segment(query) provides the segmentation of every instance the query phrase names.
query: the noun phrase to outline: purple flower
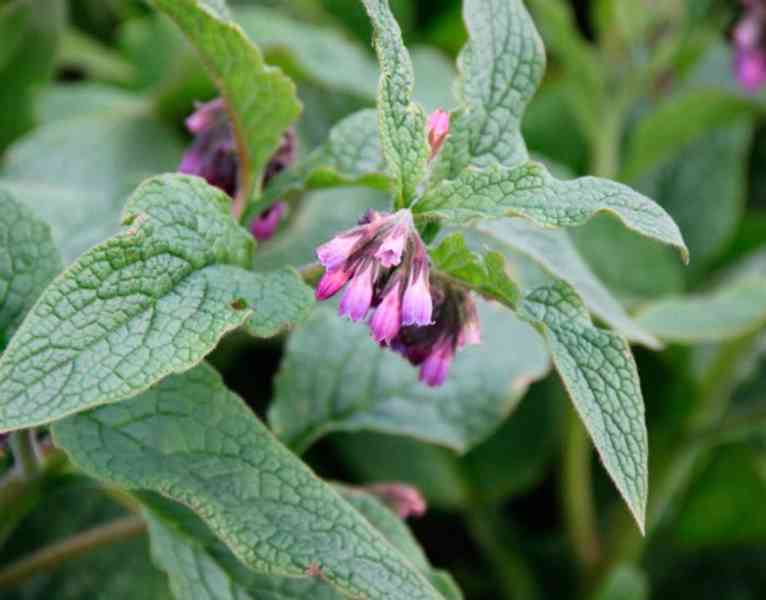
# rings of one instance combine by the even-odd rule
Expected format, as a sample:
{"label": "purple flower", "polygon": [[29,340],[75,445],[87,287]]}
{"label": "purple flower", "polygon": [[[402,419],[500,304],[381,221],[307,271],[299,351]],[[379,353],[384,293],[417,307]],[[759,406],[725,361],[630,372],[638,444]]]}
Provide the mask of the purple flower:
{"label": "purple flower", "polygon": [[427,505],[426,501],[418,489],[413,486],[397,482],[383,482],[366,486],[361,489],[375,496],[385,504],[401,518],[406,519],[413,516],[418,517],[424,515],[427,509]]}
{"label": "purple flower", "polygon": [[476,344],[480,343],[480,324],[475,304],[467,290],[432,276],[431,281],[431,292],[434,304],[434,323],[429,326],[412,326],[402,327],[397,335],[391,342],[391,347],[404,356],[414,365],[420,367],[419,379],[431,387],[443,384],[446,379],[451,363],[457,351],[466,345]]}
{"label": "purple flower", "polygon": [[735,51],[734,68],[736,76],[741,86],[750,92],[757,92],[766,82],[766,3],[762,0],[742,0],[745,10],[742,18],[735,28],[733,38]]}
{"label": "purple flower", "polygon": [[387,344],[397,335],[401,325],[401,281],[399,276],[394,276],[395,281],[389,283],[381,301],[377,308],[370,322],[370,327],[373,339],[378,343]]}
{"label": "purple flower", "polygon": [[280,221],[285,213],[287,206],[286,202],[275,202],[251,222],[250,226],[250,230],[254,237],[259,241],[265,241],[271,238],[274,234]]}
{"label": "purple flower", "polygon": [[413,260],[413,265],[409,277],[409,284],[405,293],[402,306],[402,325],[413,325],[424,326],[432,324],[432,310],[433,310],[429,279],[429,272],[426,253],[421,244],[418,254]]}
{"label": "purple flower", "polygon": [[428,116],[427,125],[428,140],[431,151],[430,158],[433,158],[440,150],[449,132],[450,120],[449,113],[440,108],[438,108]]}
{"label": "purple flower", "polygon": [[369,310],[372,303],[373,291],[373,284],[377,274],[378,266],[372,260],[367,260],[362,265],[360,269],[355,273],[348,286],[340,303],[339,310],[339,315],[348,317],[353,321],[358,321],[364,318]]}

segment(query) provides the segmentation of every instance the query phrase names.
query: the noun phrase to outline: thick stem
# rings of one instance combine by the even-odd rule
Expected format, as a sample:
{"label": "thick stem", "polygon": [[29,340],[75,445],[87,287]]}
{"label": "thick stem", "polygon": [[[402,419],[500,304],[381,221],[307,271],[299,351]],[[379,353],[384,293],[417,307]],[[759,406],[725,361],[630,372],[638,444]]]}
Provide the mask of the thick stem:
{"label": "thick stem", "polygon": [[13,587],[37,573],[50,571],[64,562],[80,556],[98,548],[122,541],[141,534],[145,531],[146,525],[140,517],[134,516],[129,516],[81,533],[60,542],[55,543],[40,550],[9,565],[0,571],[0,589]]}
{"label": "thick stem", "polygon": [[597,565],[601,555],[599,538],[592,489],[591,446],[587,433],[574,410],[569,409],[561,478],[561,501],[569,536],[577,558],[589,571]]}
{"label": "thick stem", "polygon": [[20,475],[24,478],[28,478],[36,474],[39,469],[35,449],[35,431],[31,429],[12,432],[10,439],[10,445],[16,468]]}

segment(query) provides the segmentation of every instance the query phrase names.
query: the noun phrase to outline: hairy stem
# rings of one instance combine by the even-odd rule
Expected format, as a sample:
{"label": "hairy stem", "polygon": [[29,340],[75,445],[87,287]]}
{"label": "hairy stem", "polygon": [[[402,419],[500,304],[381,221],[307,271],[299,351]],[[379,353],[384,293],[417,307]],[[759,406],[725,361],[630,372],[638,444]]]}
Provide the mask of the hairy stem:
{"label": "hairy stem", "polygon": [[61,564],[98,548],[116,543],[144,533],[146,526],[143,520],[136,516],[129,516],[78,534],[59,542],[50,545],[9,565],[0,571],[0,589],[7,589],[15,586],[37,573],[50,571]]}

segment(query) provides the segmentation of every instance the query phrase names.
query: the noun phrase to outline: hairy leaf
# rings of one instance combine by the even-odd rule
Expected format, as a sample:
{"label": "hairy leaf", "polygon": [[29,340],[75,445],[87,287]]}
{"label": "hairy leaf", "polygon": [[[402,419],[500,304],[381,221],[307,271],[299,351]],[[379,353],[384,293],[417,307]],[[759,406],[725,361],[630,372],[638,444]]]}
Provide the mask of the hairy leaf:
{"label": "hairy leaf", "polygon": [[133,401],[103,407],[54,424],[53,430],[56,443],[67,450],[74,462],[89,474],[132,490],[154,491],[192,508],[245,565],[262,574],[290,577],[306,577],[310,567],[320,565],[324,579],[348,596],[390,600],[437,599],[439,595],[418,570],[328,485],[324,483],[272,436],[247,406],[224,386],[219,375],[204,363],[189,372],[168,378]]}
{"label": "hairy leaf", "polygon": [[626,186],[612,181],[591,177],[567,181],[556,180],[540,163],[529,163],[513,169],[494,167],[480,170],[469,169],[460,174],[457,179],[445,181],[426,193],[420,202],[415,205],[414,211],[423,218],[445,219],[460,224],[467,219],[481,217],[520,216],[545,227],[570,227],[582,225],[599,212],[608,212],[619,218],[626,227],[648,237],[676,247],[684,259],[688,261],[688,252],[677,226],[662,208],[649,199]]}
{"label": "hairy leaf", "polygon": [[448,177],[454,178],[468,165],[483,167],[494,165],[516,166],[528,160],[527,149],[521,134],[521,119],[542,78],[545,68],[545,54],[542,42],[522,0],[466,0],[463,4],[463,14],[470,40],[460,55],[459,68],[461,75],[458,88],[459,99],[464,106],[455,119],[444,153],[445,160],[449,162]]}
{"label": "hairy leaf", "polygon": [[3,342],[2,336],[10,337],[36,299],[49,283],[62,270],[62,263],[52,239],[50,228],[35,215],[30,209],[16,201],[12,195],[0,189],[0,346]]}
{"label": "hairy leaf", "polygon": [[[479,301],[479,311],[482,327],[482,345],[464,349],[454,359],[447,382],[439,388],[429,388],[417,381],[417,370],[396,354],[377,345],[363,326],[341,320],[329,306],[317,309],[309,320],[291,335],[284,360],[276,380],[276,396],[269,415],[274,430],[291,448],[304,449],[321,436],[332,431],[372,430],[412,436],[463,451],[478,443],[499,426],[531,382],[539,378],[548,370],[548,359],[541,340],[534,331],[503,308]],[[525,351],[508,353],[509,343]]]}
{"label": "hairy leaf", "polygon": [[754,332],[766,325],[766,282],[761,279],[750,279],[725,287],[710,294],[664,299],[647,305],[637,316],[639,323],[646,329],[665,341],[690,344],[719,341],[735,338]]}
{"label": "hairy leaf", "polygon": [[519,295],[519,291],[516,285],[508,276],[504,257],[496,252],[489,252],[482,256],[470,250],[466,245],[461,233],[453,233],[442,240],[438,247],[432,250],[430,254],[436,268],[465,284],[481,294],[498,301],[511,308],[515,308]]}
{"label": "hairy leaf", "polygon": [[248,198],[251,192],[260,188],[261,173],[281,142],[282,134],[297,117],[300,111],[294,83],[278,69],[266,65],[258,48],[251,43],[239,26],[222,15],[220,7],[226,4],[218,0],[212,8],[209,3],[196,0],[150,0],[158,9],[174,20],[200,54],[201,58],[224,99],[236,138],[240,168],[238,182],[240,198]]}
{"label": "hairy leaf", "polygon": [[362,0],[374,27],[374,42],[381,70],[378,97],[378,119],[382,146],[388,169],[396,185],[396,205],[408,206],[414,199],[418,185],[425,175],[429,150],[426,136],[425,115],[421,107],[411,102],[414,86],[414,73],[411,59],[403,43],[399,27],[390,10],[388,0]]}
{"label": "hairy leaf", "polygon": [[643,401],[637,369],[628,344],[616,334],[594,327],[581,300],[570,286],[562,281],[534,290],[525,297],[520,314],[538,325],[545,336],[557,370],[606,468],[626,502],[639,526],[643,531],[648,487],[648,447]]}
{"label": "hairy leaf", "polygon": [[227,332],[243,324],[252,314],[238,306],[230,280],[230,265],[249,266],[253,244],[249,233],[237,225],[229,214],[229,196],[195,177],[166,175],[148,180],[130,198],[123,216],[124,232],[85,254],[49,286],[20,327],[0,361],[0,431],[43,424],[99,404],[118,401],[137,394],[170,373],[184,371],[199,362]]}

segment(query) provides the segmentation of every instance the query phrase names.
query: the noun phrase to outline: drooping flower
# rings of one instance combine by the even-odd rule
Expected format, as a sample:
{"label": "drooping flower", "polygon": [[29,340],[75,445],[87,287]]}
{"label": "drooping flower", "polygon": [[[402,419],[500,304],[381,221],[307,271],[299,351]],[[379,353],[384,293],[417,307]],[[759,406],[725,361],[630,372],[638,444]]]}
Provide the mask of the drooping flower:
{"label": "drooping flower", "polygon": [[[194,136],[194,140],[185,153],[179,166],[179,172],[196,175],[205,178],[208,183],[221,189],[233,197],[237,194],[239,161],[234,134],[222,98],[217,98],[206,103],[199,104],[194,112],[186,119],[186,127]],[[292,164],[296,159],[297,149],[295,133],[291,127],[283,133],[281,144],[265,168],[262,180],[264,186],[274,177]],[[250,225],[251,233],[260,241],[264,241],[272,237],[286,210],[286,204],[282,202],[275,202],[254,219]]]}
{"label": "drooping flower", "polygon": [[766,82],[766,2],[762,0],[742,0],[744,11],[742,18],[735,27],[733,37],[735,54],[734,59],[734,66],[735,74],[741,86],[750,92],[757,92]]}
{"label": "drooping flower", "polygon": [[428,141],[431,149],[430,158],[433,158],[440,150],[449,132],[450,120],[449,113],[439,108],[429,115],[427,122]]}
{"label": "drooping flower", "polygon": [[466,345],[480,344],[480,323],[475,303],[467,290],[432,275],[431,288],[434,305],[433,311],[434,323],[429,326],[410,326],[402,327],[397,335],[391,342],[391,347],[404,356],[414,365],[420,367],[420,380],[430,386],[438,386],[445,382],[452,361],[457,351]]}
{"label": "drooping flower", "polygon": [[413,486],[397,482],[382,482],[362,487],[363,490],[375,496],[385,504],[401,518],[406,519],[412,517],[419,517],[425,514],[427,507],[426,501],[418,489]]}
{"label": "drooping flower", "polygon": [[428,256],[416,230],[409,209],[403,209],[392,214],[369,211],[360,221],[359,225],[338,235],[316,249],[317,257],[326,270],[316,289],[316,299],[324,300],[334,295],[348,282],[340,307],[340,314],[356,321],[364,319],[372,308],[376,311],[369,322],[373,338],[381,344],[389,343],[403,325],[431,324],[431,306]]}

